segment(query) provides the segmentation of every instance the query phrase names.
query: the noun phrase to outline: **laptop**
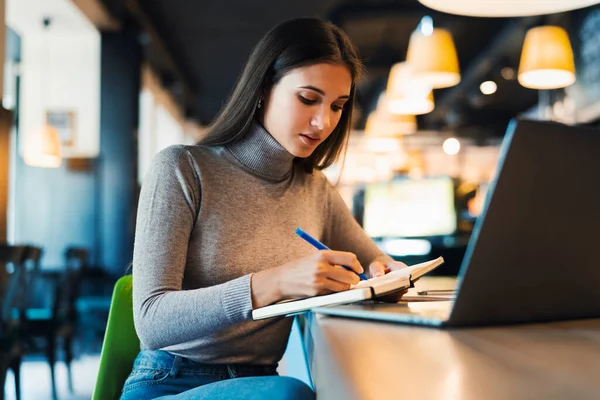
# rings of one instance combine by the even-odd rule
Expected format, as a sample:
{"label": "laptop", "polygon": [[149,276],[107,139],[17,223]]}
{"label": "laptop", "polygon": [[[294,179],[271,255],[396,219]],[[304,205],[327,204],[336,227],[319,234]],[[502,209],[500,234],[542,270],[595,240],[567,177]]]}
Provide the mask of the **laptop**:
{"label": "laptop", "polygon": [[575,127],[549,122],[513,120],[509,125],[501,146],[496,177],[490,184],[482,212],[475,225],[457,278],[457,291],[455,300],[429,303],[357,304],[320,308],[313,310],[322,314],[442,327],[476,326],[550,321],[600,317],[600,129]]}

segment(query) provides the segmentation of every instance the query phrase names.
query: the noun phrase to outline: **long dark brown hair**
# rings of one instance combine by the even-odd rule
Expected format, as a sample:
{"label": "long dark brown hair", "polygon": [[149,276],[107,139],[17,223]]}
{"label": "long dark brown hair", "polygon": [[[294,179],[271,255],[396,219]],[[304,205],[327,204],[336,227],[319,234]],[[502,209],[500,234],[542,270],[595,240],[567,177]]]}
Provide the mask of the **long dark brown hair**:
{"label": "long dark brown hair", "polygon": [[321,170],[331,165],[344,152],[350,131],[355,100],[355,84],[364,67],[358,57],[356,50],[348,37],[341,29],[330,23],[316,18],[300,18],[281,23],[269,31],[255,46],[229,99],[209,128],[207,135],[198,143],[204,145],[221,145],[239,140],[248,132],[257,114],[257,106],[260,100],[282,77],[295,68],[321,63],[332,63],[345,66],[349,69],[352,77],[350,96],[344,108],[340,121],[330,136],[307,158],[298,158],[294,161],[301,165],[306,172],[311,172],[315,169]]}

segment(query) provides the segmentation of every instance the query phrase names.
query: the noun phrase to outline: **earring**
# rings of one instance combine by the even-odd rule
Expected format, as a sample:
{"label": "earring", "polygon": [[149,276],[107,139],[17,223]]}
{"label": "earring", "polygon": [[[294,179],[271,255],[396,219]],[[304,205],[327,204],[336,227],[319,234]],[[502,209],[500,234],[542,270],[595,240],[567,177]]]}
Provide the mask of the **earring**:
{"label": "earring", "polygon": [[259,101],[257,107],[258,108],[260,109],[262,106],[262,99],[259,99]]}

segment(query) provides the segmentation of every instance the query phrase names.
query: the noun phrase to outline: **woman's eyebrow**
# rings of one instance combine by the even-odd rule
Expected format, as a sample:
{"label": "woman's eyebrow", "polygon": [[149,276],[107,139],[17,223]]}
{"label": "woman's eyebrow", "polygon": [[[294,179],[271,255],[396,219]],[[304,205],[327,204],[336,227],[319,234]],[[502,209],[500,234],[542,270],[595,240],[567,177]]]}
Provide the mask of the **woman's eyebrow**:
{"label": "woman's eyebrow", "polygon": [[[312,90],[322,95],[323,96],[325,96],[325,92],[322,90],[316,87],[309,85],[305,86],[300,86],[300,88],[302,88]],[[341,96],[337,99],[349,99],[349,95],[342,95],[344,96]]]}

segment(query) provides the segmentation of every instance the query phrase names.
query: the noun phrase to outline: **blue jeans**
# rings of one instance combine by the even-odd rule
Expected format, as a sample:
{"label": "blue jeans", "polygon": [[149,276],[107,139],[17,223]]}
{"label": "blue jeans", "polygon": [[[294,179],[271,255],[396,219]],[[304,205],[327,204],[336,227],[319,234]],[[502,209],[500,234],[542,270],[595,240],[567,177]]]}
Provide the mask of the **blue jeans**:
{"label": "blue jeans", "polygon": [[315,400],[315,395],[311,388],[299,380],[293,378],[277,376],[276,365],[266,366],[231,364],[203,364],[159,350],[154,351],[142,350],[137,356],[131,373],[124,384],[121,400],[169,399],[178,400],[197,400],[204,399],[225,400],[244,399],[251,400],[257,399],[279,400]]}

